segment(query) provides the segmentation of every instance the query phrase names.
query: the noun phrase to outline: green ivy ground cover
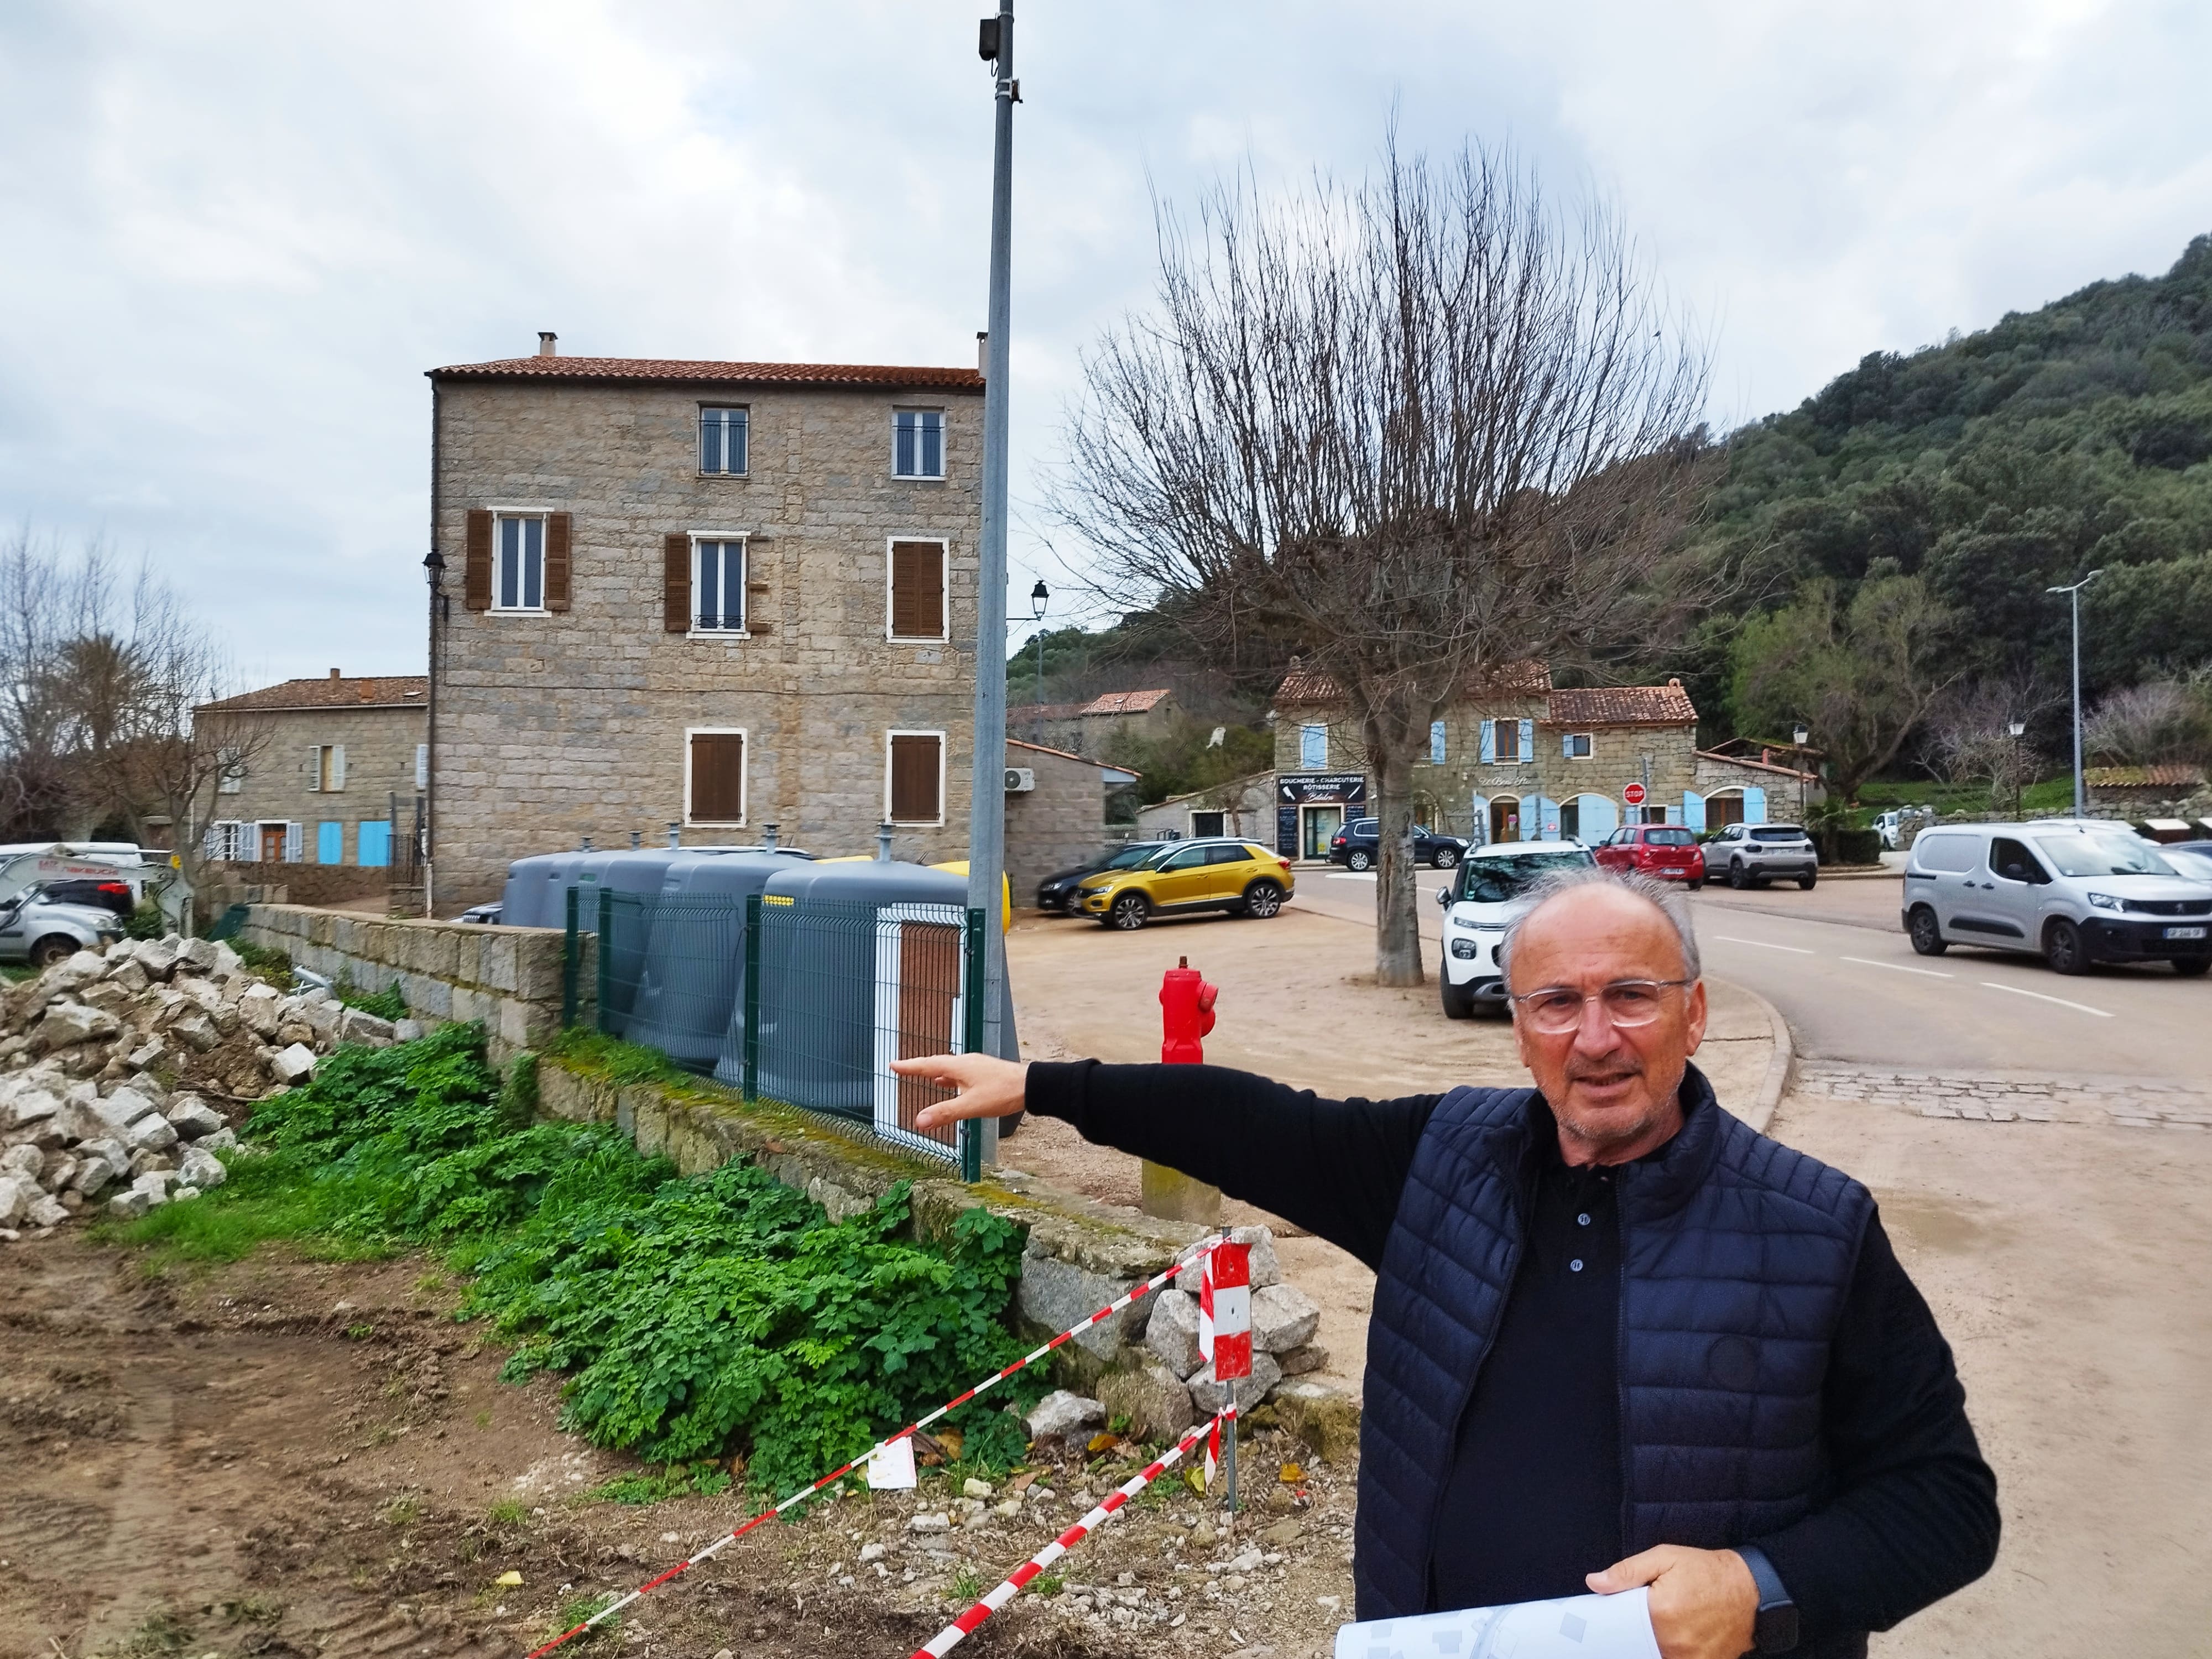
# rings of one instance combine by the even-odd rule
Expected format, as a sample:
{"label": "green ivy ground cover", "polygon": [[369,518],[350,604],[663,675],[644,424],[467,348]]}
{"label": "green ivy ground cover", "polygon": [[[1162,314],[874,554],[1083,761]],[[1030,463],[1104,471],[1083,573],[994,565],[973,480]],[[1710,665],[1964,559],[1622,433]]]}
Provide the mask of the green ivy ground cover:
{"label": "green ivy ground cover", "polygon": [[[949,1248],[930,1249],[898,1236],[909,1217],[902,1183],[870,1212],[833,1224],[805,1198],[744,1162],[687,1178],[605,1127],[532,1121],[535,1079],[526,1055],[503,1082],[485,1062],[480,1028],[449,1025],[418,1041],[379,1050],[344,1047],[321,1063],[312,1083],[260,1104],[245,1133],[264,1153],[234,1159],[229,1182],[194,1203],[164,1206],[123,1230],[125,1237],[189,1256],[233,1260],[264,1238],[294,1238],[325,1255],[364,1257],[430,1246],[470,1280],[459,1317],[482,1319],[518,1345],[502,1375],[517,1382],[543,1370],[566,1375],[562,1425],[595,1443],[660,1462],[746,1454],[749,1486],[780,1494],[805,1483],[1011,1360],[1021,1351],[1005,1319],[1021,1255],[1018,1231],[981,1209],[962,1215]],[[965,1408],[966,1462],[1003,1466],[1022,1455],[1023,1429],[1005,1405],[1033,1398],[1041,1379]]]}

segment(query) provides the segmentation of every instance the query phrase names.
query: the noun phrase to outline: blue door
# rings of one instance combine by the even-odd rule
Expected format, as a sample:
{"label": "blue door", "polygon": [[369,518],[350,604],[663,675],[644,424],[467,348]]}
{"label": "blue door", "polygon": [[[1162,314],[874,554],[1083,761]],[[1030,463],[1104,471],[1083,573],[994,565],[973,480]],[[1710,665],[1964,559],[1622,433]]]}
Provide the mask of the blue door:
{"label": "blue door", "polygon": [[1759,824],[1767,822],[1765,791],[1759,787],[1746,786],[1742,791],[1744,805],[1744,822],[1747,824]]}
{"label": "blue door", "polygon": [[322,821],[318,824],[316,862],[324,865],[337,865],[343,862],[343,823],[340,821]]}
{"label": "blue door", "polygon": [[386,821],[362,821],[358,827],[358,863],[364,866],[388,866],[390,860],[390,823]]}

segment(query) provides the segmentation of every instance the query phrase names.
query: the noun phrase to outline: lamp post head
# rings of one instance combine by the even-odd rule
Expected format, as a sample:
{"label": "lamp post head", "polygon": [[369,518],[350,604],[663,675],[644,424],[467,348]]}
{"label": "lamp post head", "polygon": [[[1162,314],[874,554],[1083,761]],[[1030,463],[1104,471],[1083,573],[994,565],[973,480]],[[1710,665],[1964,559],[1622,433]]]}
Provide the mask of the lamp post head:
{"label": "lamp post head", "polygon": [[1036,583],[1030,595],[1034,618],[1040,621],[1043,618],[1050,595],[1045,582],[1041,577]]}
{"label": "lamp post head", "polygon": [[2024,722],[2018,720],[2008,721],[2008,733],[2013,738],[2017,739],[2024,736],[2026,726]]}
{"label": "lamp post head", "polygon": [[441,585],[447,564],[441,552],[434,546],[422,562],[428,586],[434,591]]}
{"label": "lamp post head", "polygon": [[1809,736],[1808,729],[1802,724],[1794,728],[1793,739],[1796,746],[1802,747],[1807,742]]}

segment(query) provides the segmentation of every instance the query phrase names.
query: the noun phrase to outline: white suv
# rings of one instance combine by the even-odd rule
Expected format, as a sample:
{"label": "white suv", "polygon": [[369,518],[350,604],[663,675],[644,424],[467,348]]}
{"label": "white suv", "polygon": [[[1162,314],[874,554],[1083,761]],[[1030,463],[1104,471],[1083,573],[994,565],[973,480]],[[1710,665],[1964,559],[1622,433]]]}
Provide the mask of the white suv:
{"label": "white suv", "polygon": [[1481,1006],[1503,1009],[1507,992],[1495,956],[1507,924],[1527,907],[1526,891],[1541,877],[1553,870],[1595,865],[1593,854],[1578,842],[1516,842],[1487,843],[1468,853],[1451,881],[1437,894],[1446,912],[1439,980],[1443,1008],[1449,1018],[1468,1018]]}

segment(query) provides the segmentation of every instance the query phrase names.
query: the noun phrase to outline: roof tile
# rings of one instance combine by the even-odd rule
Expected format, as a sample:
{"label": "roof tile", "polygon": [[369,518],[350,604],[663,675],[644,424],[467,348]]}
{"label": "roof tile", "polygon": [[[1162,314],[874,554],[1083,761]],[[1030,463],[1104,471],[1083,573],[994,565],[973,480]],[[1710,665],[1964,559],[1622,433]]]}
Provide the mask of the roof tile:
{"label": "roof tile", "polygon": [[981,392],[983,376],[973,368],[854,365],[534,356],[514,359],[441,367],[425,372],[433,380],[473,381],[564,381],[608,384],[668,383],[672,384],[778,385],[861,388],[922,388],[947,391]]}
{"label": "roof tile", "polygon": [[424,707],[429,685],[426,676],[296,678],[199,706],[199,712],[228,713],[374,707]]}

